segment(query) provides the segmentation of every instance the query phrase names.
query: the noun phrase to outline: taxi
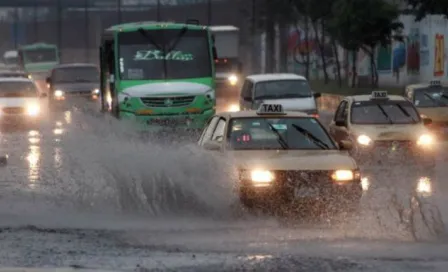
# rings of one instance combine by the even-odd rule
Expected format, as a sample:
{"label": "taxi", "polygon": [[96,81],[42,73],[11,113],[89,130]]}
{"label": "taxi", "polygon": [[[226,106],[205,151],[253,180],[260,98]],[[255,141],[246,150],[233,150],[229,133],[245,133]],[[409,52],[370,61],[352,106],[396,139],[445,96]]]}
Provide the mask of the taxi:
{"label": "taxi", "polygon": [[357,208],[363,191],[359,169],[357,163],[347,152],[351,147],[351,143],[347,141],[335,142],[318,119],[305,113],[284,111],[282,104],[261,104],[257,111],[222,112],[217,114],[209,120],[197,144],[205,149],[221,152],[231,157],[235,163],[239,185],[239,194],[242,204],[249,208],[259,207],[268,204],[282,208],[296,204],[300,207],[310,204],[319,210],[324,209],[333,209],[345,211]]}
{"label": "taxi", "polygon": [[422,117],[432,119],[432,123],[427,127],[441,139],[448,139],[448,85],[442,83],[438,80],[434,80],[427,83],[408,85],[405,90],[405,97],[409,99],[416,107]]}
{"label": "taxi", "polygon": [[[362,168],[374,167],[378,169],[382,167],[390,168],[390,166],[408,166],[421,174],[423,178],[430,178],[434,172],[435,164],[435,138],[425,125],[431,124],[432,120],[421,116],[414,105],[403,96],[388,95],[387,91],[375,91],[370,95],[357,95],[345,97],[340,103],[329,126],[330,135],[337,141],[350,140],[354,144],[350,153],[358,162]],[[363,174],[367,173],[363,168]]]}

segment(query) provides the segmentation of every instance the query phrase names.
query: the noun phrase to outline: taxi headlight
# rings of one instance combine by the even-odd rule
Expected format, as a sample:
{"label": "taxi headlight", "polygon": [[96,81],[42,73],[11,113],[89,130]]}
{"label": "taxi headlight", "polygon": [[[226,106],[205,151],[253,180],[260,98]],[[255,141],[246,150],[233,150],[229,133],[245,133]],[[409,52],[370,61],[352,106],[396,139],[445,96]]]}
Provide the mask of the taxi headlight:
{"label": "taxi headlight", "polygon": [[265,170],[254,170],[250,172],[251,180],[255,183],[271,183],[274,179],[274,175],[272,172]]}
{"label": "taxi headlight", "polygon": [[101,92],[100,91],[99,89],[94,89],[92,93],[97,95]]}
{"label": "taxi headlight", "polygon": [[57,90],[54,92],[54,96],[57,97],[63,97],[64,96],[64,92],[61,90]]}
{"label": "taxi headlight", "polygon": [[337,170],[333,172],[332,176],[331,176],[333,180],[338,181],[350,181],[354,180],[355,176],[354,172],[351,170]]}
{"label": "taxi headlight", "polygon": [[423,178],[420,178],[417,184],[417,185],[416,189],[417,193],[430,194],[432,191],[431,181],[430,179],[426,177],[421,177]]}
{"label": "taxi headlight", "polygon": [[357,142],[360,144],[365,146],[370,145],[371,141],[372,141],[371,138],[366,135],[360,135],[359,137],[358,135]]}
{"label": "taxi headlight", "polygon": [[241,109],[240,108],[238,104],[233,104],[229,106],[228,109],[229,112],[237,112]]}
{"label": "taxi headlight", "polygon": [[421,146],[430,146],[433,142],[433,137],[431,135],[425,134],[423,135],[421,135],[417,141],[417,144]]}
{"label": "taxi headlight", "polygon": [[237,76],[233,74],[234,75],[230,75],[228,78],[228,82],[229,81],[231,85],[235,85],[238,81],[238,77]]}
{"label": "taxi headlight", "polygon": [[40,113],[40,109],[39,105],[28,105],[26,109],[27,110],[27,114],[31,116],[35,116],[39,114]]}

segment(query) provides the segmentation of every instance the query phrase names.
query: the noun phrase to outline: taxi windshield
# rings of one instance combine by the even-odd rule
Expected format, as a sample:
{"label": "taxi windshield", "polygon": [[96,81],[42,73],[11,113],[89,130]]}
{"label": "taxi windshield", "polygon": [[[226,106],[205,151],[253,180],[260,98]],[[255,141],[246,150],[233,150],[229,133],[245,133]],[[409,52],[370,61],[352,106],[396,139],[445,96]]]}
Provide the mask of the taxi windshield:
{"label": "taxi windshield", "polygon": [[267,81],[256,83],[254,91],[254,95],[256,100],[263,99],[272,99],[295,98],[299,98],[312,97],[312,92],[310,86],[306,80],[275,80],[271,81]]}
{"label": "taxi windshield", "polygon": [[419,115],[412,103],[405,101],[389,101],[360,101],[352,103],[351,114],[351,123],[360,125],[377,124],[415,124],[420,122]]}
{"label": "taxi windshield", "polygon": [[268,150],[272,149],[309,150],[338,149],[334,143],[319,122],[314,117],[291,117],[277,118],[256,117],[254,118],[237,118],[230,121],[228,132],[228,140],[227,144],[229,149],[234,150]]}
{"label": "taxi windshield", "polygon": [[420,108],[429,107],[448,107],[448,87],[429,87],[427,88],[419,88],[414,91],[414,105]]}
{"label": "taxi windshield", "polygon": [[0,97],[37,97],[38,95],[38,91],[35,85],[30,81],[2,81],[4,82],[0,82]]}

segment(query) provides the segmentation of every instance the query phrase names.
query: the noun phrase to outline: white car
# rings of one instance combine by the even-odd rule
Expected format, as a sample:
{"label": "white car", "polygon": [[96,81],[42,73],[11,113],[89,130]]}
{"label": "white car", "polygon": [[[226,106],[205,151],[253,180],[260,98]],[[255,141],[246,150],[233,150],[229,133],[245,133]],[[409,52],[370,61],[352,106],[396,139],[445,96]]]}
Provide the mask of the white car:
{"label": "white car", "polygon": [[321,93],[314,93],[305,77],[296,74],[278,73],[274,73],[270,74],[260,74],[247,76],[242,87],[240,94],[239,108],[242,110],[257,110],[261,104],[281,104],[286,111],[300,111],[316,117],[318,116],[318,112],[316,98],[320,97]]}
{"label": "white car", "polygon": [[1,124],[17,125],[24,124],[35,124],[40,120],[41,112],[41,98],[46,96],[46,94],[40,92],[33,80],[26,78],[12,77],[4,78],[0,78],[0,120]]}

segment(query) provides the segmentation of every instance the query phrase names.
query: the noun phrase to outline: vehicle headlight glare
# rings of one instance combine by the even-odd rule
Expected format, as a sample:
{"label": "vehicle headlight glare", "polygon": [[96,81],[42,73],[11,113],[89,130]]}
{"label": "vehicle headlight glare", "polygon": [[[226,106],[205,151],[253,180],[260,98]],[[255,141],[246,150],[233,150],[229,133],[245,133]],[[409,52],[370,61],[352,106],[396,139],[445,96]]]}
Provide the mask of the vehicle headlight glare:
{"label": "vehicle headlight glare", "polygon": [[432,144],[433,142],[433,137],[430,135],[425,134],[420,136],[417,142],[418,145],[424,146],[428,146]]}
{"label": "vehicle headlight glare", "polygon": [[93,92],[93,94],[99,94],[100,92],[100,90],[98,89],[94,89]]}
{"label": "vehicle headlight glare", "polygon": [[35,116],[39,114],[40,112],[40,107],[37,105],[29,105],[27,108],[27,114],[31,116]]}
{"label": "vehicle headlight glare", "polygon": [[60,90],[56,90],[54,93],[54,96],[57,97],[63,97],[64,96],[64,92]]}
{"label": "vehicle headlight glare", "polygon": [[359,144],[364,145],[366,146],[370,144],[372,140],[371,139],[371,138],[366,135],[360,135],[359,137],[358,135],[357,141]]}
{"label": "vehicle headlight glare", "polygon": [[426,177],[423,177],[419,179],[416,190],[418,192],[416,193],[421,193],[428,194],[432,192],[431,180],[430,179]]}
{"label": "vehicle headlight glare", "polygon": [[241,109],[240,108],[238,104],[233,104],[229,106],[228,109],[229,112],[237,112]]}
{"label": "vehicle headlight glare", "polygon": [[251,172],[251,178],[253,182],[258,183],[269,183],[273,181],[274,180],[274,176],[272,172],[264,170],[254,170],[252,171]]}
{"label": "vehicle headlight glare", "polygon": [[332,175],[332,179],[336,181],[351,181],[354,179],[354,175],[353,171],[349,170],[336,170]]}
{"label": "vehicle headlight glare", "polygon": [[238,77],[236,75],[232,75],[228,77],[228,79],[231,85],[235,85],[238,81]]}

